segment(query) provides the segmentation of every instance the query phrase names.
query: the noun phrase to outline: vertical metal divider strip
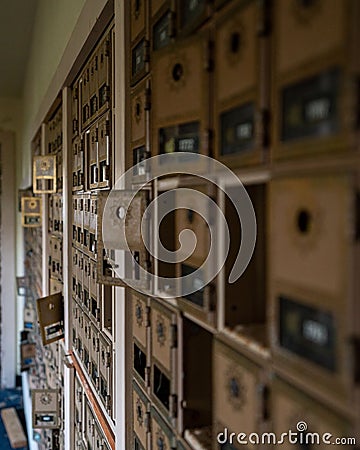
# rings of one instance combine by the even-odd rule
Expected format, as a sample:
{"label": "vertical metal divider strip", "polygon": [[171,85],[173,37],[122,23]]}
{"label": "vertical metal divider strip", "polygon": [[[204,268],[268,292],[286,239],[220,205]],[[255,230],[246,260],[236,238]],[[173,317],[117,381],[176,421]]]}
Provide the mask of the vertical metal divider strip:
{"label": "vertical metal divider strip", "polygon": [[[49,295],[49,281],[48,262],[49,252],[47,239],[48,233],[48,201],[48,194],[41,194],[42,202],[42,296],[46,296]],[[41,155],[46,155],[46,124],[42,122],[41,127]]]}
{"label": "vertical metal divider strip", "polygon": [[[128,387],[128,380],[129,374],[127,361],[128,357],[128,351],[127,326],[125,300],[125,289],[117,286],[115,289],[113,334],[114,338],[113,348],[114,348],[113,370],[116,375],[114,385],[114,395],[113,399],[115,424],[115,446],[116,450],[123,450],[129,447],[126,445],[129,440],[130,431],[129,427],[130,423],[127,413],[131,398],[131,391]],[[126,136],[125,132],[126,108],[126,87],[128,60],[125,54],[125,29],[126,25],[125,16],[125,2],[121,0],[115,0],[114,4],[115,20],[115,27],[114,54],[117,57],[113,59],[113,95],[114,107],[113,111],[114,119],[113,135],[114,169],[114,185],[117,179],[125,171],[125,156]]]}
{"label": "vertical metal divider strip", "polygon": [[[225,263],[219,273],[217,277],[217,326],[218,330],[223,330],[225,326],[225,278],[226,274],[225,269]],[[216,237],[217,242],[218,260],[222,261],[225,253],[223,236],[225,232],[225,225],[223,221],[219,220],[216,224],[216,228],[218,229],[218,234]],[[225,187],[223,182],[221,180],[219,184],[220,189],[218,189],[218,202],[219,206],[225,217],[225,195],[224,191]]]}
{"label": "vertical metal divider strip", "polygon": [[[72,204],[71,199],[71,182],[72,178],[71,169],[71,101],[71,89],[65,86],[62,91],[62,110],[63,118],[62,122],[63,144],[63,212],[63,285],[64,307],[65,333],[64,343],[66,355],[71,351],[71,325],[72,321],[71,298],[70,288],[71,284],[72,261],[71,254],[71,225],[70,221],[72,216],[71,209]],[[74,406],[73,402],[74,396],[74,370],[64,365],[64,405],[65,411],[64,416],[65,420],[64,429],[64,441],[66,449],[71,449],[74,441],[74,428],[72,419],[74,416]],[[60,363],[64,364],[64,360]]]}

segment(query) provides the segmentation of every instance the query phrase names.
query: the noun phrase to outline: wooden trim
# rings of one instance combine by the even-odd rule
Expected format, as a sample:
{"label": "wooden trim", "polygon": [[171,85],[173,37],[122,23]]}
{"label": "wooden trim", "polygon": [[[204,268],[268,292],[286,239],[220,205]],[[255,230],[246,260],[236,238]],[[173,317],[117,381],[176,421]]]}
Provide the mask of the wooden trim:
{"label": "wooden trim", "polygon": [[115,450],[115,438],[113,432],[109,426],[108,422],[104,415],[102,410],[93,392],[91,387],[88,382],[78,361],[76,355],[72,352],[70,352],[76,372],[81,380],[82,386],[91,405],[98,421],[101,426],[102,430],[108,441],[112,450]]}

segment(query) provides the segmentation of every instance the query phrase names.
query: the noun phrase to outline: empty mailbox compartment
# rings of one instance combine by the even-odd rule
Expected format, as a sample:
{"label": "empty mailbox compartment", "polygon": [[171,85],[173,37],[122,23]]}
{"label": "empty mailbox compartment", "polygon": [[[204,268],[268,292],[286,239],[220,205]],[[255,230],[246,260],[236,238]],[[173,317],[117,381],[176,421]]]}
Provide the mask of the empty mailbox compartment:
{"label": "empty mailbox compartment", "polygon": [[[231,284],[228,279],[239,251],[241,240],[241,226],[237,212],[230,198],[225,193],[225,217],[230,231],[230,242],[229,253],[226,260],[224,274],[225,279],[224,288],[224,324],[227,329],[256,341],[263,346],[268,347],[266,316],[267,312],[266,291],[267,268],[266,263],[266,228],[267,184],[255,184],[245,186],[255,212],[257,227],[257,238],[253,255],[245,271],[237,281]],[[226,187],[226,191],[233,197],[237,199],[237,187]]]}
{"label": "empty mailbox compartment", "polygon": [[183,343],[182,354],[182,394],[180,414],[181,431],[183,431],[186,438],[191,436],[201,443],[205,439],[210,438],[210,442],[206,442],[205,448],[211,448],[211,437],[213,406],[212,401],[213,367],[212,355],[213,349],[213,337],[211,333],[190,320],[182,317],[182,339]]}

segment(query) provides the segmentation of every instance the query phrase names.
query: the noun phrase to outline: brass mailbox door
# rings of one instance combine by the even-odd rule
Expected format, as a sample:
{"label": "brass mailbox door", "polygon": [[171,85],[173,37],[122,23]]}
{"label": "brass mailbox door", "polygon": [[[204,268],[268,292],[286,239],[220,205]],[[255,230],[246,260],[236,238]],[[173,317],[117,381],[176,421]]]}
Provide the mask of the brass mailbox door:
{"label": "brass mailbox door", "polygon": [[270,286],[271,300],[271,313],[274,318],[271,339],[276,355],[277,361],[293,371],[295,376],[307,377],[309,383],[324,391],[331,391],[333,395],[339,399],[348,401],[351,390],[352,378],[348,364],[350,319],[353,303],[351,267],[354,245],[354,230],[351,218],[354,211],[356,199],[355,180],[351,173],[332,174],[278,179],[270,182],[270,205],[269,209],[270,227],[269,247],[271,278]]}
{"label": "brass mailbox door", "polygon": [[260,76],[263,62],[260,61],[261,56],[260,39],[258,35],[258,26],[261,6],[256,2],[249,2],[228,8],[217,19],[215,23],[215,58],[214,71],[215,115],[214,120],[216,137],[215,144],[216,156],[227,164],[234,166],[242,164],[257,163],[261,162],[260,148],[263,144],[264,131],[260,111],[263,102],[260,96],[264,94],[263,80]]}
{"label": "brass mailbox door", "polygon": [[87,399],[86,398],[85,405],[85,439],[87,444],[87,448],[93,449],[92,448],[94,447],[95,425],[95,420],[94,415],[90,407],[90,405]]}
{"label": "brass mailbox door", "polygon": [[151,448],[156,450],[165,449],[169,449],[174,448],[175,440],[174,436],[171,430],[168,426],[162,419],[160,415],[153,406],[151,409]]}
{"label": "brass mailbox door", "polygon": [[89,185],[90,189],[97,188],[99,179],[98,160],[98,127],[96,123],[90,128],[90,130],[86,140],[88,144],[88,169]]}
{"label": "brass mailbox door", "polygon": [[152,88],[152,114],[151,133],[153,150],[154,154],[165,154],[181,152],[189,153],[188,162],[193,170],[196,166],[197,161],[196,154],[208,154],[209,120],[209,83],[210,77],[207,62],[208,34],[205,32],[186,40],[157,51],[153,55]]}
{"label": "brass mailbox door", "polygon": [[145,32],[147,22],[148,6],[149,2],[144,0],[130,0],[130,27],[131,43],[139,36],[144,34]]}
{"label": "brass mailbox door", "polygon": [[60,427],[59,418],[59,391],[52,389],[32,389],[32,422],[34,428],[40,428],[51,429]]}
{"label": "brass mailbox door", "polygon": [[131,113],[130,118],[130,125],[131,129],[130,134],[130,156],[128,154],[127,167],[130,167],[138,162],[135,157],[135,149],[139,147],[144,147],[147,145],[148,135],[149,113],[148,112],[150,108],[150,80],[146,79],[140,83],[137,87],[132,90],[130,103],[131,103],[130,109]]}
{"label": "brass mailbox door", "polygon": [[81,104],[81,131],[84,131],[88,124],[90,119],[90,70],[87,64],[85,67],[80,79]]}
{"label": "brass mailbox door", "polygon": [[276,73],[280,74],[298,68],[315,60],[328,58],[345,48],[346,42],[346,20],[349,13],[349,7],[351,2],[347,1],[329,0],[331,1],[322,0],[314,2],[290,2],[282,0],[274,4],[274,24],[276,60]]}
{"label": "brass mailbox door", "polygon": [[213,407],[215,421],[217,429],[214,431],[221,432],[226,427],[232,432],[238,433],[240,431],[248,434],[259,431],[259,424],[261,413],[261,409],[259,389],[260,385],[260,374],[261,368],[251,361],[215,340],[213,357],[214,377],[214,402]]}
{"label": "brass mailbox door", "polygon": [[72,136],[74,137],[78,135],[79,133],[79,81],[76,81],[73,86],[71,92],[71,106],[72,128]]}
{"label": "brass mailbox door", "polygon": [[151,351],[152,358],[156,359],[168,373],[172,373],[172,355],[173,339],[172,335],[173,329],[174,314],[160,305],[155,306],[155,302],[153,300],[151,308],[151,341],[152,353]]}
{"label": "brass mailbox door", "polygon": [[[338,415],[325,405],[318,402],[304,393],[291,386],[279,378],[275,378],[272,391],[272,409],[271,414],[273,425],[273,430],[277,436],[290,431],[299,432],[297,425],[301,427],[306,427],[304,434],[304,439],[308,433],[319,433],[320,441],[320,445],[315,445],[320,449],[325,449],[329,447],[329,444],[325,444],[322,438],[327,433],[331,433],[330,443],[334,442],[336,437],[351,436],[351,429],[349,424],[345,419]],[[289,441],[285,441],[285,445],[289,445]],[[309,444],[314,443],[310,440]]]}
{"label": "brass mailbox door", "polygon": [[98,60],[98,100],[99,114],[101,114],[107,109],[111,107],[112,81],[112,34],[113,33],[109,32],[102,41],[99,46],[97,50]]}
{"label": "brass mailbox door", "polygon": [[149,448],[148,443],[148,437],[150,429],[150,419],[149,406],[150,404],[146,397],[134,381],[133,386],[133,424],[134,440],[138,439],[145,450]]}
{"label": "brass mailbox door", "polygon": [[37,309],[43,345],[45,345],[63,338],[64,336],[64,315],[63,298],[61,292],[56,294],[41,298],[37,300]]}
{"label": "brass mailbox door", "polygon": [[147,298],[140,295],[132,291],[132,321],[132,331],[133,335],[146,350],[148,347],[147,331],[149,326],[148,321],[148,313]]}
{"label": "brass mailbox door", "polygon": [[108,187],[111,179],[111,115],[112,114],[108,113],[101,117],[98,122],[98,150],[99,172],[99,187]]}
{"label": "brass mailbox door", "polygon": [[112,352],[112,346],[109,340],[102,334],[99,337],[99,372],[100,380],[99,378],[100,386],[99,393],[100,397],[104,403],[105,407],[109,414],[111,414],[112,408],[113,389],[112,366],[112,361],[113,357]]}

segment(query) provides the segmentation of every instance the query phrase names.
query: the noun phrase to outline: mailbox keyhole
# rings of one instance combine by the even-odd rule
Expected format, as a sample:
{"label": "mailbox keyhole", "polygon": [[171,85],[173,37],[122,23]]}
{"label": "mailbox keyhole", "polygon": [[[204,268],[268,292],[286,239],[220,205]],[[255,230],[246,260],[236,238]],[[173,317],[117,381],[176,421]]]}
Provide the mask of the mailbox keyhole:
{"label": "mailbox keyhole", "polygon": [[297,226],[300,233],[305,234],[309,233],[311,225],[311,214],[306,210],[304,209],[299,211],[297,218]]}
{"label": "mailbox keyhole", "polygon": [[240,394],[239,386],[237,380],[234,378],[233,377],[230,381],[230,388],[231,396],[237,398],[239,398]]}
{"label": "mailbox keyhole", "polygon": [[136,14],[139,14],[140,8],[141,0],[135,0],[135,10]]}
{"label": "mailbox keyhole", "polygon": [[138,420],[141,421],[142,419],[142,410],[140,405],[138,405],[137,408],[137,412]]}
{"label": "mailbox keyhole", "polygon": [[136,117],[140,117],[141,109],[140,104],[138,101],[136,104],[136,109],[135,107],[136,113]]}
{"label": "mailbox keyhole", "polygon": [[241,42],[241,36],[239,32],[233,32],[230,37],[230,49],[231,53],[238,53],[240,48]]}
{"label": "mailbox keyhole", "polygon": [[183,74],[183,67],[180,63],[176,63],[173,68],[172,73],[173,78],[175,81],[179,81],[182,78]]}

